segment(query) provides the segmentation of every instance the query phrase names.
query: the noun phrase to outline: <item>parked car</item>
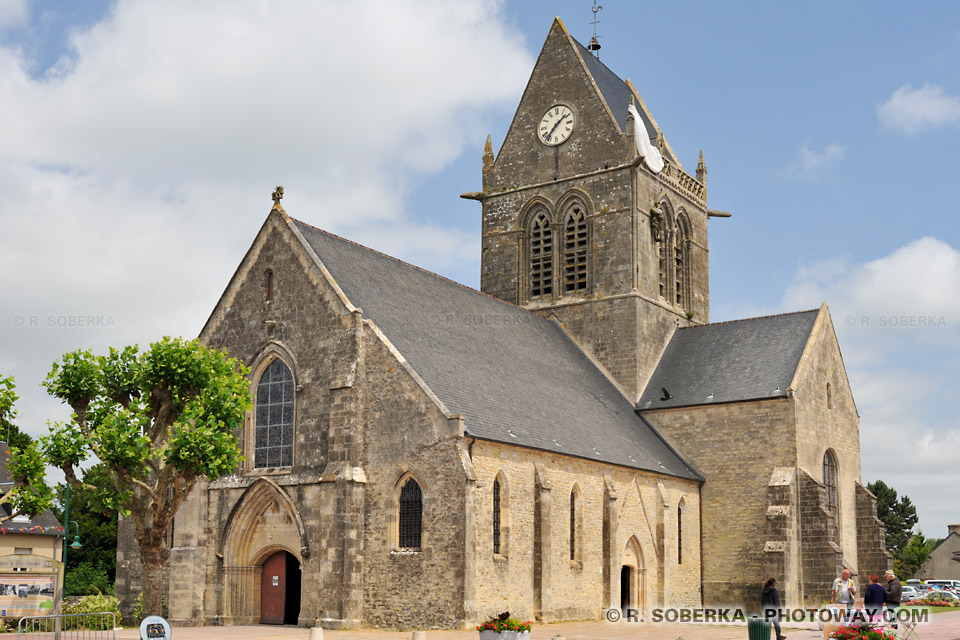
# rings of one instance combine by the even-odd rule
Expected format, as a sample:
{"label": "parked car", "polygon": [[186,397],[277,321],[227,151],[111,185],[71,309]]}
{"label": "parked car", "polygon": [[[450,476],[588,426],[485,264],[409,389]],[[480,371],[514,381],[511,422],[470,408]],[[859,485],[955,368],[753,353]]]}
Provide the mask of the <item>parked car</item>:
{"label": "parked car", "polygon": [[906,601],[915,599],[920,597],[920,593],[917,589],[910,585],[902,585],[902,593],[901,597],[902,601]]}
{"label": "parked car", "polygon": [[925,584],[933,586],[940,588],[946,588],[950,590],[955,592],[960,589],[960,580],[953,580],[934,579],[925,581]]}

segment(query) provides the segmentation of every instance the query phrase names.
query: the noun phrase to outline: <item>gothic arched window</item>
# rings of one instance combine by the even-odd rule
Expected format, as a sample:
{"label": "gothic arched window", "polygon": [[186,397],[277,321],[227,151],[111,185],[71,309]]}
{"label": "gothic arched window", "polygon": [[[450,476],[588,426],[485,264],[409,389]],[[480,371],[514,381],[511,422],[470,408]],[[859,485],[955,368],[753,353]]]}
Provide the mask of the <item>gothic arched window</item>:
{"label": "gothic arched window", "polygon": [[674,281],[675,303],[682,308],[689,308],[688,284],[689,280],[688,274],[687,237],[685,226],[685,220],[682,215],[678,217],[674,235]]}
{"label": "gothic arched window", "polygon": [[292,374],[284,362],[278,358],[272,361],[263,372],[257,384],[256,395],[254,446],[254,468],[263,468],[292,466],[294,432],[294,387]]}
{"label": "gothic arched window", "polygon": [[832,450],[827,450],[824,456],[823,463],[823,481],[826,491],[826,507],[831,515],[836,515],[838,506],[837,487],[838,467],[835,455]]}
{"label": "gothic arched window", "polygon": [[403,484],[399,498],[398,531],[398,546],[402,548],[417,549],[421,547],[422,529],[422,495],[420,485],[411,477]]}
{"label": "gothic arched window", "polygon": [[682,499],[677,508],[677,537],[678,559],[678,564],[682,564],[683,554],[683,503]]}
{"label": "gothic arched window", "polygon": [[499,480],[495,480],[493,486],[493,550],[494,554],[500,554],[501,550],[501,486]]}
{"label": "gothic arched window", "polygon": [[570,554],[570,560],[573,561],[576,559],[577,542],[576,529],[576,511],[577,503],[575,490],[570,492],[570,510],[569,514],[570,522],[569,536]]}
{"label": "gothic arched window", "polygon": [[572,293],[587,290],[587,271],[588,229],[584,209],[578,202],[571,206],[564,224],[564,293]]}
{"label": "gothic arched window", "polygon": [[550,219],[546,213],[541,211],[535,215],[531,223],[530,234],[530,273],[531,297],[535,298],[552,296],[553,290],[553,258],[554,246]]}

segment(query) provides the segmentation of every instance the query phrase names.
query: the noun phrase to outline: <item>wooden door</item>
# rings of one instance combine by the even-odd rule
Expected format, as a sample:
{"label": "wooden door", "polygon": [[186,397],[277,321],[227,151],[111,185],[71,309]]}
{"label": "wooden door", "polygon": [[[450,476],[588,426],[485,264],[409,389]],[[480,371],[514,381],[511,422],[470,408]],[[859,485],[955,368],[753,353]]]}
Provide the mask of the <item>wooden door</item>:
{"label": "wooden door", "polygon": [[284,620],[286,592],[286,551],[279,551],[268,558],[263,565],[261,583],[261,613],[260,620],[262,624],[283,624]]}

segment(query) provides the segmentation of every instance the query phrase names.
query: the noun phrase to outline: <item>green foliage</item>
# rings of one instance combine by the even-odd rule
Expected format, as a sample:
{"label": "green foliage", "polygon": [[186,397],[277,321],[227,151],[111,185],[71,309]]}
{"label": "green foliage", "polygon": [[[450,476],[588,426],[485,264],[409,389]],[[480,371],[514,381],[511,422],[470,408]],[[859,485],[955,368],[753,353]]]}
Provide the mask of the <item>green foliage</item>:
{"label": "green foliage", "polygon": [[71,598],[64,602],[63,614],[75,614],[114,613],[116,617],[116,624],[120,627],[122,616],[119,607],[119,602],[118,598],[112,595],[95,594],[76,598]]}
{"label": "green foliage", "polygon": [[143,593],[142,591],[138,593],[135,606],[133,612],[135,622],[136,621],[142,620],[144,616],[143,613]]}
{"label": "green foliage", "polygon": [[[83,472],[84,486],[72,486],[70,500],[70,520],[78,523],[82,545],[80,549],[70,549],[68,555],[66,581],[66,595],[81,595],[92,593],[91,587],[105,593],[112,593],[112,584],[115,577],[117,542],[117,514],[105,507],[98,491],[90,489],[89,485],[98,486],[109,482],[109,475],[100,463]],[[64,522],[65,484],[57,487],[57,500],[59,507],[53,512],[60,521]],[[85,566],[80,575],[74,577],[74,572]]]}
{"label": "green foliage", "polygon": [[879,518],[884,524],[886,531],[886,548],[897,559],[911,537],[913,528],[918,522],[917,512],[909,497],[903,496],[898,499],[898,495],[895,489],[887,485],[881,479],[867,485],[868,490],[877,497],[877,513]]}
{"label": "green foliage", "polygon": [[20,433],[10,421],[17,414],[14,405],[18,397],[15,391],[15,383],[13,377],[0,377],[0,424],[3,428],[3,438],[9,430],[10,436],[17,435],[17,443],[11,443],[11,458],[8,468],[13,483],[0,496],[0,504],[9,503],[12,507],[10,515],[0,516],[0,522],[10,519],[16,515],[23,513],[32,517],[38,515],[48,508],[52,502],[53,494],[45,480],[45,462],[39,446],[28,435]]}
{"label": "green foliage", "polygon": [[926,562],[939,539],[926,539],[921,532],[913,536],[900,552],[899,557],[894,557],[894,568],[897,575],[904,578],[909,577],[917,573]]}
{"label": "green foliage", "polygon": [[113,595],[114,589],[112,581],[104,567],[87,562],[83,562],[73,569],[67,569],[64,587],[67,596],[101,594]]}
{"label": "green foliage", "polygon": [[[215,479],[237,470],[242,458],[235,434],[251,404],[246,368],[224,351],[207,348],[198,342],[166,337],[142,352],[135,346],[109,350],[108,355],[96,356],[88,350],[69,353],[55,363],[44,384],[49,393],[69,404],[74,411],[71,421],[52,424],[50,434],[42,439],[48,462],[62,469],[68,482],[77,487],[83,484],[94,490],[100,508],[132,516],[146,574],[160,575],[154,571],[165,563],[169,553],[164,537],[171,520],[198,478]],[[160,587],[153,578],[145,580],[147,613],[160,614]],[[94,455],[102,462],[96,476],[81,481],[76,477],[79,466]]]}

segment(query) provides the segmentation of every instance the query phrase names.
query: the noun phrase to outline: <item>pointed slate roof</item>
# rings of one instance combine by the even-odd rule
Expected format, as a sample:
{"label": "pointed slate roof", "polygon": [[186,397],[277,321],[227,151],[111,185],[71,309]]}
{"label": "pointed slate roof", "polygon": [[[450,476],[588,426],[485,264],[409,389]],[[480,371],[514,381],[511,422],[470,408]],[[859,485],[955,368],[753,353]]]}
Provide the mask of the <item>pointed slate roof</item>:
{"label": "pointed slate roof", "polygon": [[[676,331],[638,403],[639,411],[780,397],[786,397],[786,391],[792,381],[820,310],[811,310],[792,313],[682,328]],[[664,389],[670,397],[665,400]]]}
{"label": "pointed slate roof", "polygon": [[466,433],[487,440],[538,449],[691,479],[702,479],[635,411],[632,405],[555,323],[541,317],[434,274],[295,220],[294,224],[352,304],[362,309],[364,317],[373,321],[449,411],[463,415]]}
{"label": "pointed slate roof", "polygon": [[[616,119],[621,131],[626,131],[627,111],[633,92],[624,80],[618,76],[597,58],[577,40],[571,37],[590,74],[597,86],[604,100]],[[657,129],[643,109],[636,105],[652,142],[656,137]]]}

